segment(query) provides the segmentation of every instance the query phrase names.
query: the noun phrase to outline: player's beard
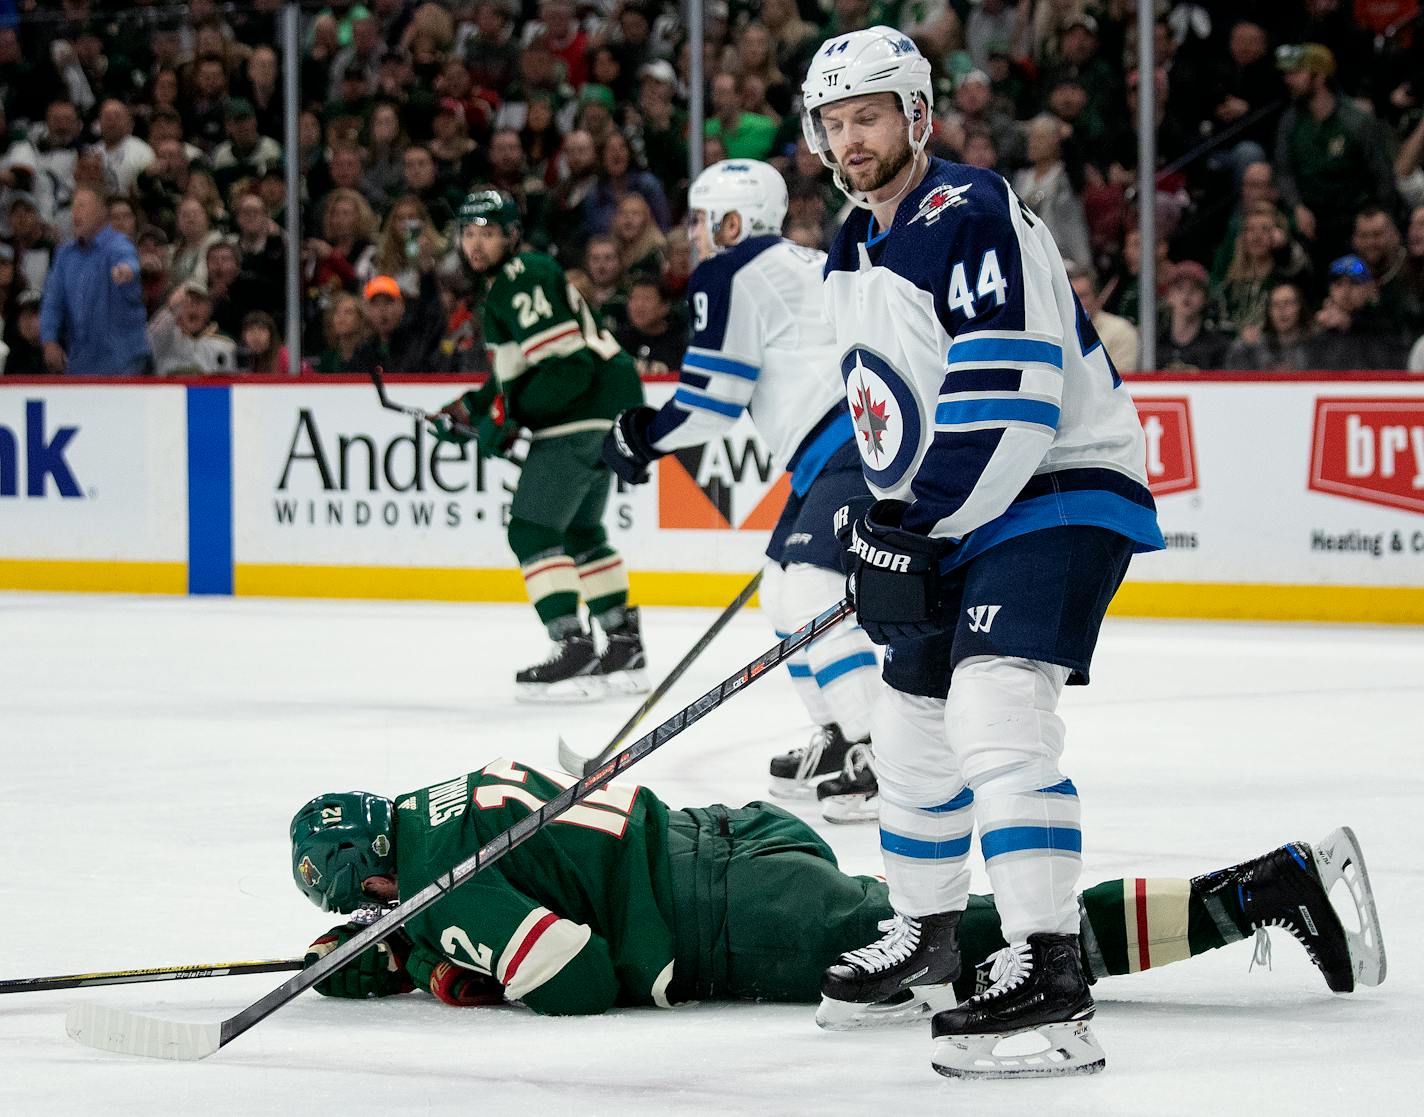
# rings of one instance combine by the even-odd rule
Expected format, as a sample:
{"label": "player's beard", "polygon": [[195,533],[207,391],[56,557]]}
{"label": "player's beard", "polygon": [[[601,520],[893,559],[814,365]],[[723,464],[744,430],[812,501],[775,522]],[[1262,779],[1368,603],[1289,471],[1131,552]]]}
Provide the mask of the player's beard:
{"label": "player's beard", "polygon": [[908,135],[900,135],[898,147],[886,156],[873,155],[873,161],[867,173],[863,168],[857,173],[868,176],[859,181],[842,162],[842,169],[844,177],[853,190],[862,194],[868,194],[886,187],[911,162],[913,155],[909,142]]}

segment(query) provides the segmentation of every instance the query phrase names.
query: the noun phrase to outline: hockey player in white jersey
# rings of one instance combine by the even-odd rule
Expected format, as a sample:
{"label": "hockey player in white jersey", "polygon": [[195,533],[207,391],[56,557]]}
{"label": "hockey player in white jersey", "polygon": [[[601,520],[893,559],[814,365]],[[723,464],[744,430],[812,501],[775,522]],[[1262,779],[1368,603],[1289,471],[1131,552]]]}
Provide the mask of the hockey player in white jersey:
{"label": "hockey player in white jersey", "polygon": [[1095,1007],[1082,970],[1074,892],[1082,863],[1078,791],[1059,767],[1065,727],[1056,710],[1065,683],[1086,683],[1100,623],[1134,553],[1164,546],[1146,483],[1144,438],[1134,407],[1073,293],[1053,238],[998,174],[927,157],[931,67],[904,33],[879,26],[833,38],[820,47],[803,86],[805,136],[856,205],[829,252],[824,293],[866,477],[879,501],[866,512],[839,516],[851,559],[849,583],[861,623],[874,642],[884,644],[884,693],[872,725],[881,791],[881,843],[895,918],[882,938],[826,970],[820,1019],[826,1025],[917,996],[933,1006],[960,969],[955,930],[969,891],[968,855],[974,828],[1000,908],[1006,942],[986,991],[932,1017],[933,1067],[945,1075],[975,1077],[1092,1073],[1106,1062],[1088,1024]]}
{"label": "hockey player in white jersey", "polygon": [[[762,601],[781,637],[795,631],[844,595],[843,547],[837,541],[833,522],[836,511],[847,504],[863,511],[873,501],[862,474],[840,376],[834,330],[823,316],[821,288],[825,253],[792,244],[779,235],[788,205],[785,182],[769,164],[748,160],[725,160],[703,170],[689,189],[690,235],[700,259],[688,283],[692,333],[675,394],[660,410],[642,406],[619,414],[604,444],[604,461],[629,484],[647,481],[650,462],[680,448],[699,446],[724,434],[746,410],[776,459],[791,475],[792,494],[772,535],[761,590]],[[788,663],[795,686],[818,729],[809,745],[771,760],[771,791],[782,796],[818,795],[824,817],[837,822],[876,817],[876,782],[869,758],[871,707],[880,685],[874,648],[861,627],[843,624]]]}

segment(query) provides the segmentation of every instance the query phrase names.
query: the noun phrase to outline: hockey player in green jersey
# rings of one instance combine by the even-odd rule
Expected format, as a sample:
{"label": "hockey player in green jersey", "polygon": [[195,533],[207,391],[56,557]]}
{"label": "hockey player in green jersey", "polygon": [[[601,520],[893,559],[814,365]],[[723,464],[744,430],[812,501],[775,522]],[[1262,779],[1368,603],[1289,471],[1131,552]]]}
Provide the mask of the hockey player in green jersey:
{"label": "hockey player in green jersey", "polygon": [[[522,427],[531,431],[531,443],[512,502],[507,540],[519,561],[529,597],[555,645],[549,659],[516,674],[516,697],[532,700],[577,701],[598,698],[607,688],[630,694],[648,690],[638,611],[628,605],[628,575],[621,557],[609,542],[603,523],[612,478],[599,458],[603,439],[619,411],[642,404],[642,387],[634,362],[608,333],[597,326],[590,311],[552,256],[520,248],[519,214],[512,200],[494,190],[470,194],[458,213],[462,256],[487,285],[481,312],[485,338],[494,355],[494,375],[481,389],[466,392],[436,415],[436,435],[443,440],[465,442],[449,421],[476,426],[479,453],[503,455]],[[607,639],[600,655],[578,612],[581,598]]]}
{"label": "hockey player in green jersey", "polygon": [[[403,929],[315,986],[328,996],[381,996],[424,988],[449,1005],[474,1005],[516,1001],[541,1014],[596,1014],[618,1005],[670,1006],[690,1000],[725,999],[813,1002],[826,971],[894,916],[883,880],[841,873],[831,850],[808,825],[771,804],[671,809],[646,788],[610,786],[588,797],[489,867],[409,921]],[[1332,990],[1345,992],[1383,980],[1384,953],[1363,860],[1352,832],[1343,828],[1313,847],[1296,841],[1258,858],[1192,879],[1132,878],[1098,884],[1079,897],[1085,970],[1095,977],[1135,972],[1217,948],[1268,926],[1281,927],[1300,940]],[[410,896],[574,782],[501,759],[475,772],[390,799],[358,792],[321,795],[303,806],[291,823],[292,867],[297,886],[322,909],[350,913]],[[907,988],[876,1005],[826,1001],[817,1016],[823,1027],[842,1028],[897,1021],[950,1005],[988,986],[994,960],[1005,950],[993,897],[972,896],[960,926],[960,950],[968,965],[950,985]],[[1327,896],[1332,882],[1347,882],[1359,931],[1347,931]],[[353,922],[318,938],[307,955],[308,965],[360,930]]]}

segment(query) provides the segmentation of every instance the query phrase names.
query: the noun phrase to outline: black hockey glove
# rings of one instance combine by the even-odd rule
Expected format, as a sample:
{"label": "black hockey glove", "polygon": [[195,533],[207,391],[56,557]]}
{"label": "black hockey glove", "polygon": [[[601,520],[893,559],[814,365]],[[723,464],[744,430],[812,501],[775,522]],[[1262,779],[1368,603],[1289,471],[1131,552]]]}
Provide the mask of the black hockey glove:
{"label": "black hockey glove", "polygon": [[653,408],[641,406],[623,411],[614,419],[612,427],[605,438],[602,449],[602,459],[615,475],[628,484],[644,484],[650,479],[649,464],[661,455],[652,448],[646,436],[646,432],[656,414]]}
{"label": "black hockey glove", "polygon": [[855,606],[858,620],[873,643],[884,645],[896,640],[924,637],[943,631],[939,562],[950,546],[944,541],[916,534],[900,527],[907,504],[903,501],[879,500],[857,520],[851,520],[846,508],[836,516],[837,535],[846,548],[847,591]]}

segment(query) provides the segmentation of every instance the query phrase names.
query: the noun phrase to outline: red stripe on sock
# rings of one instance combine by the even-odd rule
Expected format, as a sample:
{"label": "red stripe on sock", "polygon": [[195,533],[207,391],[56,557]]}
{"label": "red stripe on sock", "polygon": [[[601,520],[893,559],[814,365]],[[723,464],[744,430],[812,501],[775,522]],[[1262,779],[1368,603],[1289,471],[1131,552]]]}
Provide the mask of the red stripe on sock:
{"label": "red stripe on sock", "polygon": [[575,567],[572,560],[567,558],[560,558],[547,561],[537,566],[522,571],[522,576],[527,580],[561,566]]}
{"label": "red stripe on sock", "polygon": [[591,567],[582,567],[577,570],[580,578],[588,577],[617,567],[622,564],[622,560],[619,556],[599,566]]}
{"label": "red stripe on sock", "polygon": [[1139,968],[1145,970],[1150,968],[1149,938],[1147,912],[1146,880],[1142,878],[1135,878],[1135,889]]}
{"label": "red stripe on sock", "polygon": [[512,983],[519,966],[548,928],[558,921],[559,917],[551,912],[540,919],[526,936],[505,971],[504,982],[506,986]]}

